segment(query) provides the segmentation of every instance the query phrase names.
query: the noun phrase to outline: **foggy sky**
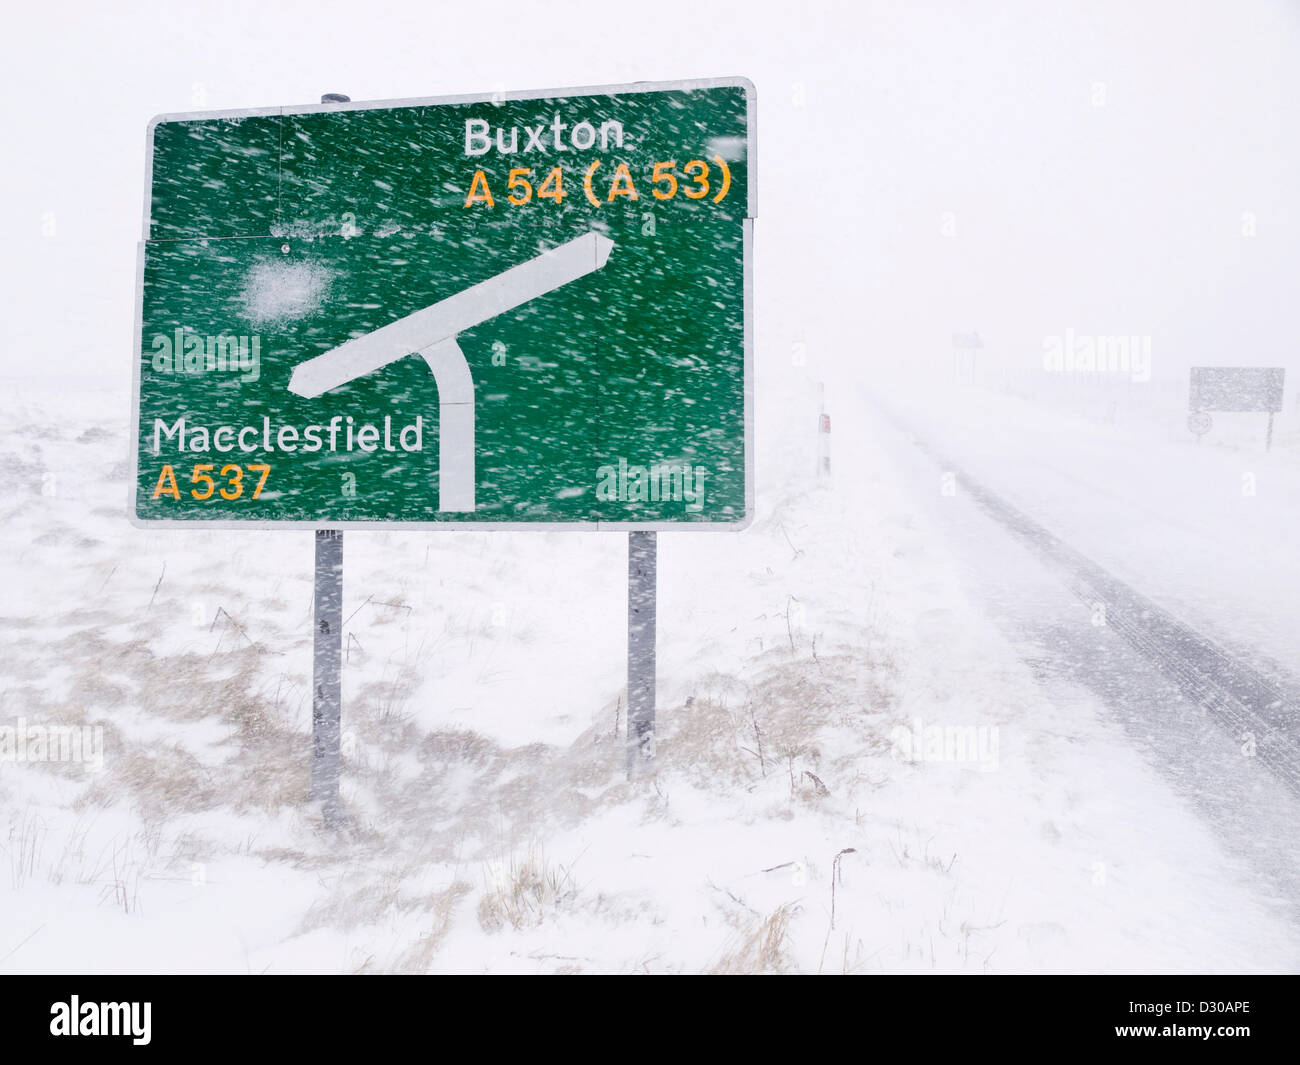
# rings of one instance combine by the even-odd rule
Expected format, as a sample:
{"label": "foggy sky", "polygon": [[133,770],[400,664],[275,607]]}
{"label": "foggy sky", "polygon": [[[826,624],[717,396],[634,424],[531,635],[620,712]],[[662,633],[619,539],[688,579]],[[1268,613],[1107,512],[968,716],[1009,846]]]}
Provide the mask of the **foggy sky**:
{"label": "foggy sky", "polygon": [[[313,102],[325,91],[347,92],[356,101],[741,74],[758,86],[757,334],[759,371],[788,363],[792,344],[805,343],[810,375],[884,378],[899,368],[942,364],[954,331],[979,330],[990,360],[1029,366],[1040,361],[1044,336],[1065,331],[1150,335],[1155,378],[1182,373],[1189,363],[1283,364],[1299,375],[1292,307],[1300,263],[1300,9],[1283,3],[951,3],[620,5],[549,1],[544,4],[140,4],[42,3],[13,9],[2,45],[5,242],[0,377],[127,388],[130,382],[136,246],[140,237],[146,124],[154,114]],[[1253,213],[1257,236],[1243,236],[1244,213]]]}

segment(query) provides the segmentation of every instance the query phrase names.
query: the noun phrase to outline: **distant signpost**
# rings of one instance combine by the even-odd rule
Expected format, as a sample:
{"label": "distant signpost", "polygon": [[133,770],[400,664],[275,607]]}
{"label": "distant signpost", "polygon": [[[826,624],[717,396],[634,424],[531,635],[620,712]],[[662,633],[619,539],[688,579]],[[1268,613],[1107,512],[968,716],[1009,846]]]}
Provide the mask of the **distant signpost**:
{"label": "distant signpost", "polygon": [[[1282,411],[1285,379],[1285,369],[1280,367],[1194,367],[1190,369],[1189,390],[1189,409],[1193,414],[1207,412],[1256,412],[1267,413],[1266,449],[1271,447],[1274,414]],[[1209,424],[1199,431],[1189,417],[1189,429],[1199,435],[1209,430]]]}
{"label": "distant signpost", "polygon": [[[329,93],[320,105],[159,116],[149,126],[145,232],[139,251],[131,516],[141,526],[317,529],[319,603],[322,566],[341,569],[341,541],[321,553],[320,536],[347,528],[620,529],[640,537],[630,558],[631,599],[654,598],[654,531],[744,526],[753,514],[751,239],[754,210],[752,86],[742,78],[355,104]],[[629,715],[630,741],[649,754],[653,720],[653,630],[648,691]]]}
{"label": "distant signpost", "polygon": [[[954,380],[974,383],[976,358],[984,346],[979,332],[957,333],[952,334],[954,361]],[[967,354],[970,362],[966,364]]]}

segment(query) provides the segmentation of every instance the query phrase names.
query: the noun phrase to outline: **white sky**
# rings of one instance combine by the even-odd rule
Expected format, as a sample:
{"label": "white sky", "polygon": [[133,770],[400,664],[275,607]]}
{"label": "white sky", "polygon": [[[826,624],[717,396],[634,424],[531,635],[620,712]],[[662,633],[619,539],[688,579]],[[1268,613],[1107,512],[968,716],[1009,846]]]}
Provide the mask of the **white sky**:
{"label": "white sky", "polygon": [[[884,375],[899,366],[947,362],[953,331],[980,330],[992,358],[1034,366],[1048,333],[1151,334],[1155,376],[1175,374],[1189,363],[1287,364],[1298,375],[1293,308],[1300,253],[1300,8],[1278,0],[1038,3],[816,3],[606,4],[602,3],[259,3],[160,4],[42,3],[12,7],[0,45],[5,159],[0,174],[6,233],[0,318],[0,378],[128,387],[131,362],[135,255],[141,227],[145,126],[154,113],[314,102],[322,91],[343,91],[360,100],[740,74],[756,82],[759,98],[757,276],[759,364],[787,359],[792,343],[805,341],[812,373]],[[1255,214],[1258,236],[1242,237],[1242,214]],[[944,212],[955,213],[956,236],[941,236]],[[1104,84],[1105,106],[1094,106],[1094,83]]]}

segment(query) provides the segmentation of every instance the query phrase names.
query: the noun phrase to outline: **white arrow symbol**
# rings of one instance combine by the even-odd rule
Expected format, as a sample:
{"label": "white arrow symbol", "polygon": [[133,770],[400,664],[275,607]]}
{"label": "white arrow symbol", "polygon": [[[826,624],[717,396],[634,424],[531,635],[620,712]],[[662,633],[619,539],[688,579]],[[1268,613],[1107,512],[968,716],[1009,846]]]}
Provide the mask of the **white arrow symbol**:
{"label": "white arrow symbol", "polygon": [[468,364],[455,338],[461,332],[605,266],[614,242],[594,230],[449,297],[295,366],[288,386],[292,393],[311,399],[416,352],[431,366],[439,396],[440,417],[439,466],[440,476],[439,511],[471,511],[475,510],[474,391]]}

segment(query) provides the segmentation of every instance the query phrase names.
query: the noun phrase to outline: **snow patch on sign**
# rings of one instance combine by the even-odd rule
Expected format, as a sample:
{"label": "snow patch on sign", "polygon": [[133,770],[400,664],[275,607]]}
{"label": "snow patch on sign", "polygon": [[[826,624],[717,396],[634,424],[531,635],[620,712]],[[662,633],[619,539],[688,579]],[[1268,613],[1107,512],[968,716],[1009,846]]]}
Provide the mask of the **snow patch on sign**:
{"label": "snow patch on sign", "polygon": [[745,158],[746,140],[742,137],[728,137],[724,136],[711,138],[707,143],[708,154],[720,156],[724,159],[733,162],[741,161]]}
{"label": "snow patch on sign", "polygon": [[258,326],[273,325],[306,317],[319,311],[323,305],[334,277],[334,271],[317,263],[266,259],[254,264],[249,270],[241,296],[244,317]]}

